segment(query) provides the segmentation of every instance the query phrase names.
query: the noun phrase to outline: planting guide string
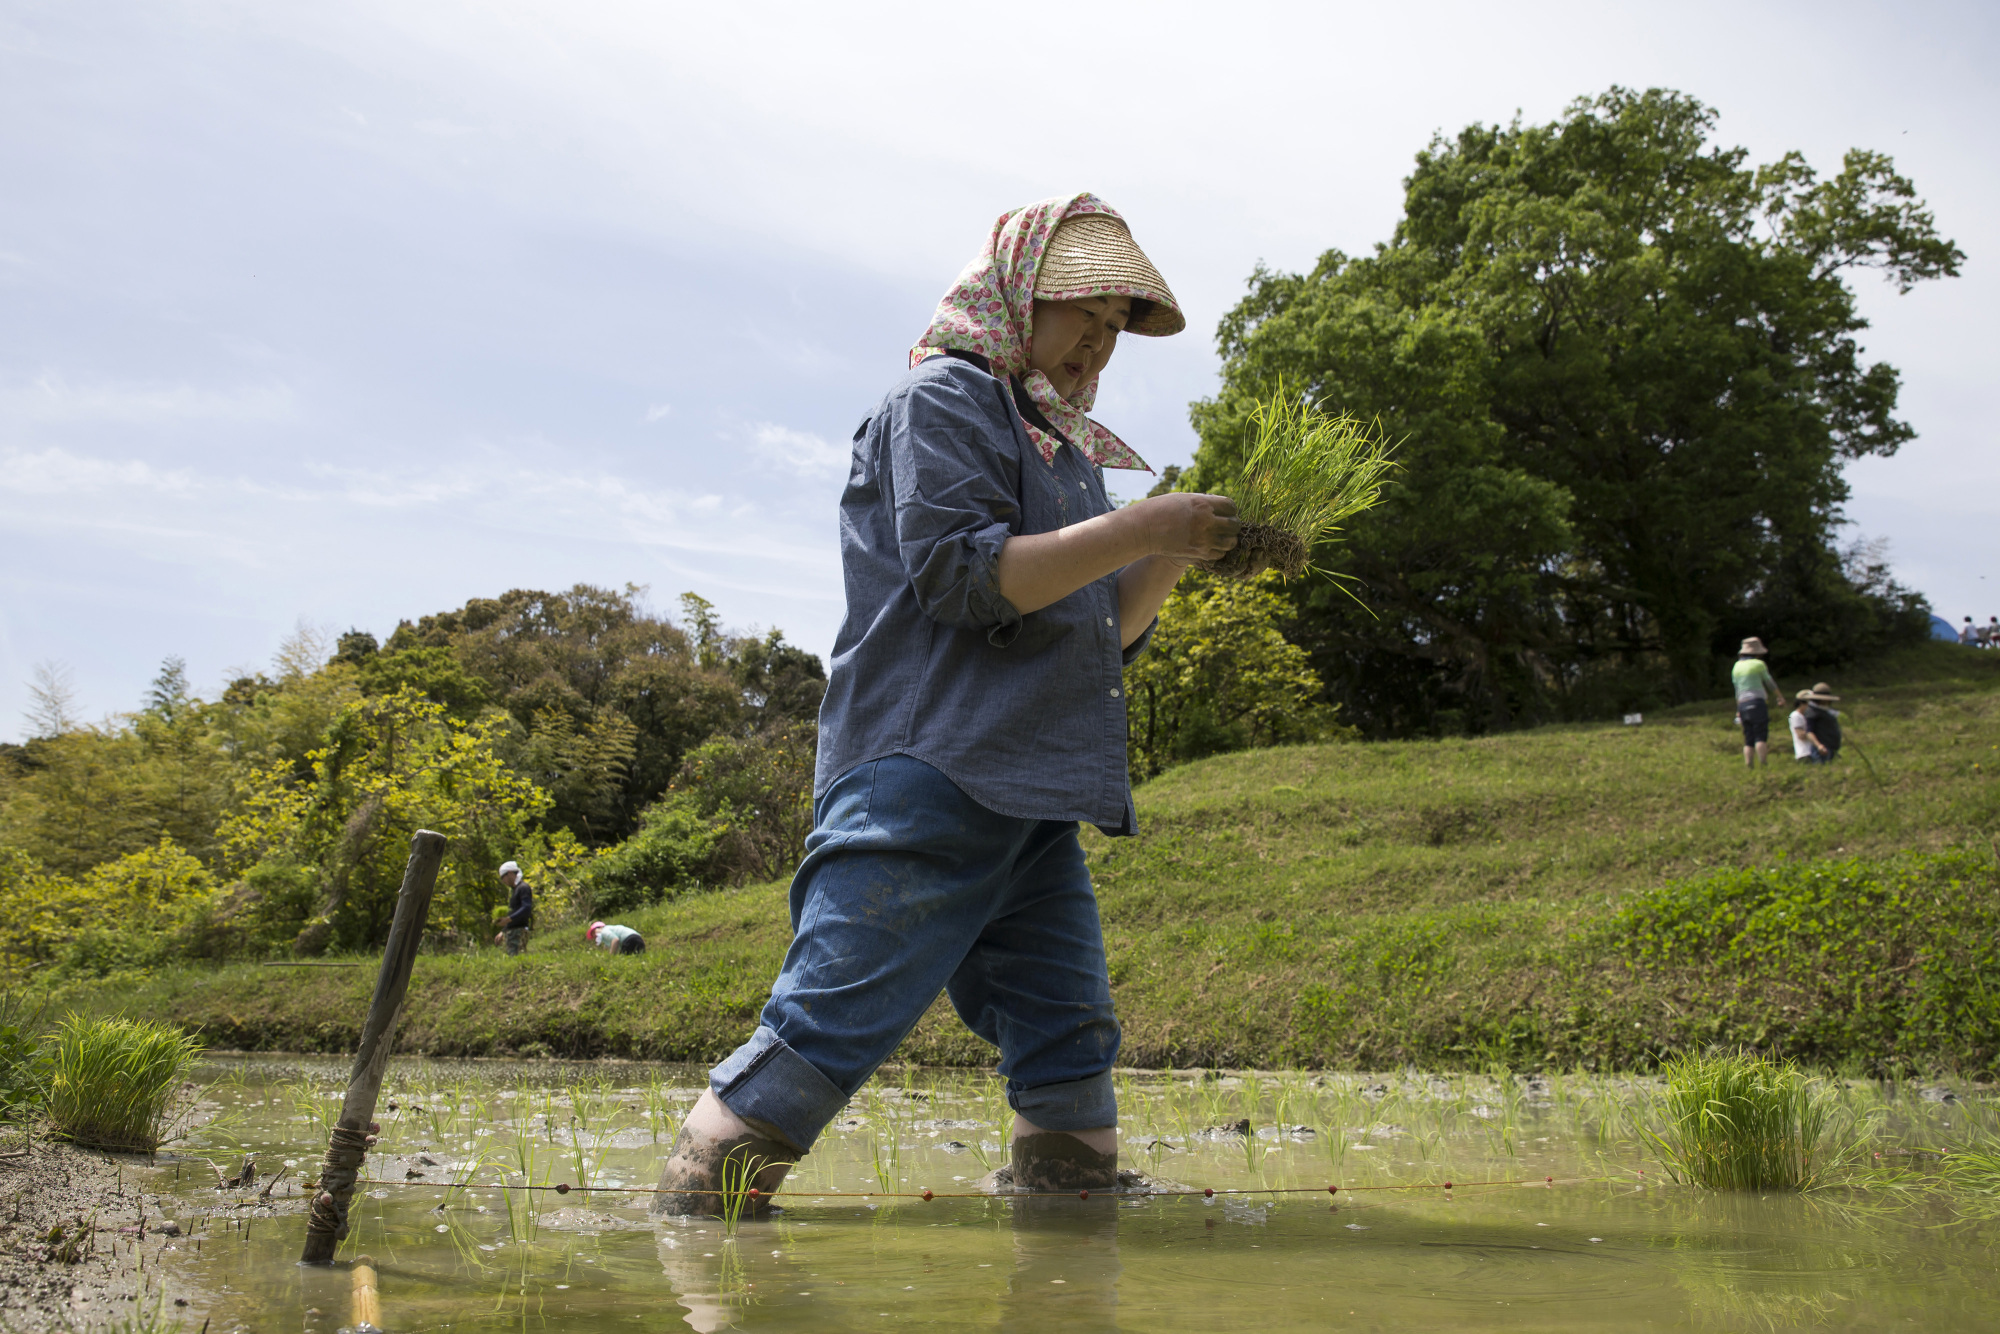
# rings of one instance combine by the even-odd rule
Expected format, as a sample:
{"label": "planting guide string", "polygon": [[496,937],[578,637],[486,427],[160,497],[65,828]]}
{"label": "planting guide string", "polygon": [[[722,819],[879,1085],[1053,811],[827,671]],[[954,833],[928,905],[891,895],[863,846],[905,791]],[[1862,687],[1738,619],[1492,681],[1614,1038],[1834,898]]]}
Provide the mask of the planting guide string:
{"label": "planting guide string", "polygon": [[[573,1186],[568,1183],[511,1185],[497,1182],[484,1185],[470,1182],[448,1186],[448,1190],[552,1191],[564,1195],[569,1193],[668,1194],[707,1194],[727,1198],[739,1195],[746,1201],[786,1199],[792,1201],[831,1199],[998,1199],[1091,1198],[1093,1191],[921,1191],[899,1192],[799,1191],[764,1192],[754,1187],[741,1192],[713,1189]],[[1390,1185],[1305,1187],[1183,1188],[1134,1190],[1113,1189],[1094,1192],[1099,1195],[1125,1199],[1199,1196],[1204,1197],[1303,1194],[1441,1190],[1448,1192],[1459,1189],[1611,1183],[1623,1179],[1614,1177],[1563,1178],[1560,1183],[1552,1176],[1537,1182],[1530,1179]],[[387,1187],[434,1188],[439,1182],[363,1179],[356,1184]]]}

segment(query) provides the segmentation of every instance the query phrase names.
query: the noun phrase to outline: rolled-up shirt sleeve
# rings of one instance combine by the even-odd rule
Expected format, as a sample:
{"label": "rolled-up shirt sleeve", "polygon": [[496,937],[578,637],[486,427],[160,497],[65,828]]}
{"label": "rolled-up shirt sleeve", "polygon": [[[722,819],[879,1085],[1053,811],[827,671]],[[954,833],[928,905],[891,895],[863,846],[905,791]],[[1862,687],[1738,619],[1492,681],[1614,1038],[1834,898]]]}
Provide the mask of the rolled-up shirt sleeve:
{"label": "rolled-up shirt sleeve", "polygon": [[1130,666],[1147,648],[1158,624],[1158,618],[1155,617],[1137,639],[1123,648],[1121,662],[1123,666]]}
{"label": "rolled-up shirt sleeve", "polygon": [[919,384],[902,399],[891,419],[888,443],[896,532],[901,558],[919,606],[926,616],[954,628],[984,631],[990,644],[1006,646],[1020,630],[1021,614],[999,591],[998,568],[1001,547],[1018,529],[1020,519],[1018,458],[1004,407],[996,402],[991,411],[951,384]]}

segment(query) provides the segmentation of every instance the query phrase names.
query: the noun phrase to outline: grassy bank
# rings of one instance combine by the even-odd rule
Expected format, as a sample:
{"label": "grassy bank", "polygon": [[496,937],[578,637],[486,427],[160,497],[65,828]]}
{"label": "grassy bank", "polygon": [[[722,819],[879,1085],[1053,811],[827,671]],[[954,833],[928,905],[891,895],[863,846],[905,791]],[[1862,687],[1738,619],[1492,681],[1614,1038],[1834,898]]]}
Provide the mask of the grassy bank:
{"label": "grassy bank", "polygon": [[[1132,1065],[1647,1065],[1663,1050],[1739,1041],[1835,1066],[1992,1071],[2000,1044],[2000,888],[1993,837],[2000,828],[2000,656],[1929,644],[1838,682],[1857,754],[1828,770],[1794,767],[1784,739],[1769,770],[1746,773],[1726,700],[1649,716],[1642,727],[1568,726],[1482,739],[1296,747],[1223,756],[1173,771],[1138,791],[1142,837],[1120,841],[1087,835]],[[641,959],[614,959],[584,949],[579,930],[542,934],[529,956],[425,956],[412,983],[403,1048],[437,1054],[615,1055],[708,1060],[733,1047],[753,1021],[788,940],[783,884],[691,898],[629,917],[651,946]],[[56,1005],[175,1018],[222,1047],[351,1051],[373,970],[232,966],[62,988]],[[940,1004],[905,1044],[905,1059],[984,1065],[992,1055]]]}

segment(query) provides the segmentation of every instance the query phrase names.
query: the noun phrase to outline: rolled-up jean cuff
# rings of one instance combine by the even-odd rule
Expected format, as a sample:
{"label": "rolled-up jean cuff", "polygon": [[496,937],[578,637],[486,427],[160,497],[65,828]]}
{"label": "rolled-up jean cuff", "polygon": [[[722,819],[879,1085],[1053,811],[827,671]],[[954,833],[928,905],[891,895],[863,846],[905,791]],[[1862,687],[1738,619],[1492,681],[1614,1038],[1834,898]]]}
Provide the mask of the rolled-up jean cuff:
{"label": "rolled-up jean cuff", "polygon": [[1053,1131],[1074,1131],[1111,1127],[1117,1125],[1117,1102],[1111,1073],[1107,1071],[1083,1079],[1042,1085],[1031,1088],[1008,1088],[1008,1102],[1016,1113],[1042,1130]]}
{"label": "rolled-up jean cuff", "polygon": [[710,1072],[710,1089],[736,1116],[770,1125],[802,1153],[809,1151],[821,1131],[847,1103],[849,1098],[818,1069],[795,1052],[770,1027],[760,1026],[746,1043]]}

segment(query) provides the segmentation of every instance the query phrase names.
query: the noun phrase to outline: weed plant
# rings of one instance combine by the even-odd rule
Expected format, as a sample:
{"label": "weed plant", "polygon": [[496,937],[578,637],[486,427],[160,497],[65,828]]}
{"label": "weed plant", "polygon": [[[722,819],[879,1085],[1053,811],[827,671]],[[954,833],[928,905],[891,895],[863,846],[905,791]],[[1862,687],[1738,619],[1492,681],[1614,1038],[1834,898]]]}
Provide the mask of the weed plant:
{"label": "weed plant", "polygon": [[1696,1054],[1670,1060],[1665,1067],[1665,1132],[1650,1135],[1673,1179],[1719,1190],[1800,1191],[1817,1184],[1824,1164],[1819,1152],[1829,1119],[1830,1101],[1819,1081],[1800,1072],[1795,1065],[1741,1052]]}
{"label": "weed plant", "polygon": [[118,1150],[152,1152],[167,1138],[167,1117],[177,1089],[195,1065],[203,1048],[198,1040],[167,1024],[122,1018],[91,1021],[72,1016],[55,1031],[47,1047],[45,1108],[56,1133],[81,1145]]}

